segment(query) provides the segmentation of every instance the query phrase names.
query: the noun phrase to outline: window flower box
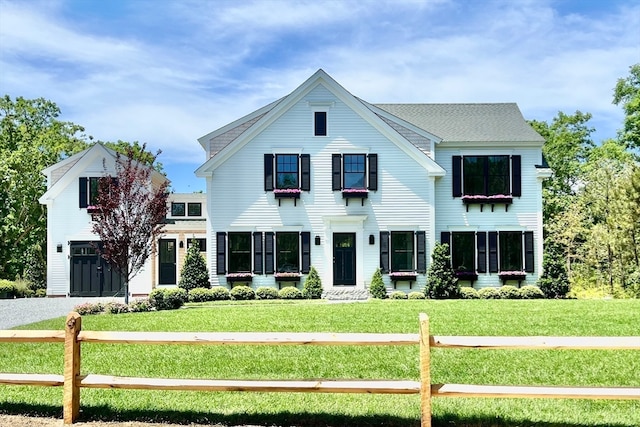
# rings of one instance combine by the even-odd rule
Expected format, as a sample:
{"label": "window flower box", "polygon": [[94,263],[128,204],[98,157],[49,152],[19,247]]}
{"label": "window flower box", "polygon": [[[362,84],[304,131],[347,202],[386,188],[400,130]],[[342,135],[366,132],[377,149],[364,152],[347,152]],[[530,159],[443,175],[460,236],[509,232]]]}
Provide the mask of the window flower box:
{"label": "window flower box", "polygon": [[411,289],[413,283],[417,278],[417,273],[413,272],[391,272],[389,275],[390,279],[394,284],[394,289],[396,285],[396,282],[404,281],[408,281]]}
{"label": "window flower box", "polygon": [[86,207],[87,211],[87,213],[92,214],[96,214],[100,213],[98,206],[90,205]]}
{"label": "window flower box", "polygon": [[300,281],[301,275],[300,273],[296,272],[279,272],[274,274],[275,281],[296,282]]}
{"label": "window flower box", "polygon": [[468,206],[472,204],[479,204],[481,207],[481,212],[483,209],[483,204],[490,204],[493,212],[495,204],[505,204],[505,211],[508,211],[508,205],[513,204],[513,197],[510,195],[506,195],[500,194],[498,195],[493,195],[489,196],[483,195],[463,195],[462,198],[463,204],[467,205],[467,212],[468,210]]}
{"label": "window flower box", "polygon": [[234,283],[241,282],[245,282],[247,283],[252,281],[253,274],[249,273],[230,273],[225,276],[228,283],[232,284]]}
{"label": "window flower box", "polygon": [[476,280],[478,279],[478,275],[476,272],[472,271],[456,271],[455,273],[456,277],[460,280],[471,281],[472,283]]}
{"label": "window flower box", "polygon": [[368,190],[363,188],[346,188],[342,190],[342,197],[347,200],[346,204],[348,205],[348,200],[352,198],[360,198],[362,206],[364,203],[364,199],[368,198]]}
{"label": "window flower box", "polygon": [[503,284],[508,280],[517,280],[519,285],[522,281],[526,279],[526,272],[522,271],[501,271],[498,275],[501,280],[502,280]]}
{"label": "window flower box", "polygon": [[298,188],[291,188],[287,189],[273,189],[274,196],[278,201],[280,207],[280,199],[294,199],[294,205],[298,204],[297,203],[297,199],[299,199],[302,191]]}

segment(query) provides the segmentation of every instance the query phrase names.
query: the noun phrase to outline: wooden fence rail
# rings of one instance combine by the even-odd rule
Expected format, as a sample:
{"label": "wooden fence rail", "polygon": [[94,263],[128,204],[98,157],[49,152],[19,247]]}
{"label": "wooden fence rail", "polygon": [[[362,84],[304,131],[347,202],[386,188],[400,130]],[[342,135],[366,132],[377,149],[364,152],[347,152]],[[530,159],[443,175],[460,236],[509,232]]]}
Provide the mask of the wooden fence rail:
{"label": "wooden fence rail", "polygon": [[[64,390],[63,404],[64,424],[74,424],[80,411],[80,388],[106,388],[215,391],[349,393],[420,394],[421,427],[431,427],[431,400],[432,396],[451,397],[613,399],[640,399],[640,387],[558,387],[446,384],[431,384],[430,354],[431,348],[518,349],[573,349],[640,350],[640,337],[509,337],[431,336],[429,332],[429,320],[426,314],[420,314],[420,334],[322,333],[225,333],[205,332],[201,333],[153,332],[81,331],[81,316],[72,311],[67,317],[65,331],[0,330],[0,342],[64,342],[64,375],[0,373],[0,385],[62,386]],[[81,347],[82,343],[213,345],[301,345],[340,346],[419,345],[420,359],[420,381],[402,380],[240,380],[144,378],[81,374]]]}

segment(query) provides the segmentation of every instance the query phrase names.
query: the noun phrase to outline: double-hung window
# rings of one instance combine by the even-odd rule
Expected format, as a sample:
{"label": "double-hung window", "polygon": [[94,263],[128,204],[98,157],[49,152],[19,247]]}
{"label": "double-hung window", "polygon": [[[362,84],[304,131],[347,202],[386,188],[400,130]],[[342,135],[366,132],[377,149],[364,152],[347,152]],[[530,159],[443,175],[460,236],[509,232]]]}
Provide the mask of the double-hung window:
{"label": "double-hung window", "polygon": [[453,156],[452,174],[453,180],[453,197],[494,197],[498,196],[511,197],[521,197],[521,156],[517,155],[510,156],[506,155],[473,155],[471,156]]}
{"label": "double-hung window", "polygon": [[229,255],[228,264],[228,269],[229,273],[251,273],[251,233],[247,232],[231,232],[228,236]]}
{"label": "double-hung window", "polygon": [[383,273],[394,273],[409,272],[426,273],[426,235],[424,231],[380,231],[380,268]]}
{"label": "double-hung window", "polygon": [[310,191],[310,158],[309,154],[297,154],[284,153],[280,154],[264,154],[264,190],[270,192],[299,195],[300,191]]}
{"label": "double-hung window", "polygon": [[451,241],[450,245],[452,268],[457,271],[462,272],[472,272],[476,271],[475,260],[476,245],[474,232],[452,232]]}
{"label": "double-hung window", "polygon": [[296,232],[278,232],[276,235],[276,240],[275,244],[276,250],[276,273],[298,273],[300,270],[299,266],[300,252],[300,235]]}
{"label": "double-hung window", "polygon": [[523,236],[521,232],[499,232],[499,271],[523,271]]}
{"label": "double-hung window", "polygon": [[276,178],[275,189],[299,189],[299,172],[298,155],[290,154],[278,154],[275,156],[276,168]]}
{"label": "double-hung window", "polygon": [[332,154],[332,189],[345,191],[354,190],[358,191],[377,190],[378,178],[378,159],[377,154]]}
{"label": "double-hung window", "polygon": [[315,111],[314,114],[314,136],[327,136],[327,112],[323,111]]}
{"label": "double-hung window", "polygon": [[99,183],[100,177],[79,177],[79,207],[84,208],[95,205],[97,201]]}
{"label": "double-hung window", "polygon": [[413,232],[391,232],[391,269],[395,272],[414,272],[414,237]]}

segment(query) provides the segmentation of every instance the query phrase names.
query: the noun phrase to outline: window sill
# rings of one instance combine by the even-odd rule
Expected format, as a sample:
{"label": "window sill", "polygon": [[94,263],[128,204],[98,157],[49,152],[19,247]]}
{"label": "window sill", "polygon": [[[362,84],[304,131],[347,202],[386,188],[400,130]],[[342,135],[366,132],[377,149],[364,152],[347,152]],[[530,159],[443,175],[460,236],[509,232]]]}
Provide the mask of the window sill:
{"label": "window sill", "polygon": [[364,189],[346,189],[342,190],[342,195],[343,199],[346,199],[346,205],[348,206],[349,199],[356,198],[362,199],[361,200],[361,204],[363,207],[364,203],[364,199],[368,198],[368,190]]}
{"label": "window sill", "polygon": [[462,196],[462,201],[466,206],[467,213],[469,209],[469,205],[476,204],[480,205],[480,210],[482,213],[484,204],[491,205],[491,210],[493,213],[495,204],[505,204],[505,211],[508,211],[508,206],[513,203],[513,197],[509,195],[495,195],[493,196]]}

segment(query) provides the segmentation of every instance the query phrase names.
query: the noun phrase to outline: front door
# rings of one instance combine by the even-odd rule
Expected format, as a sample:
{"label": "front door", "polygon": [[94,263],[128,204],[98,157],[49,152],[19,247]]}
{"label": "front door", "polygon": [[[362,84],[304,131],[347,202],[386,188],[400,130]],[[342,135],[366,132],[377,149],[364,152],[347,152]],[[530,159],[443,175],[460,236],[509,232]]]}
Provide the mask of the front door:
{"label": "front door", "polygon": [[159,285],[173,285],[177,284],[176,279],[176,239],[159,239]]}
{"label": "front door", "polygon": [[333,233],[333,285],[352,286],[356,285],[356,256],[355,233]]}

